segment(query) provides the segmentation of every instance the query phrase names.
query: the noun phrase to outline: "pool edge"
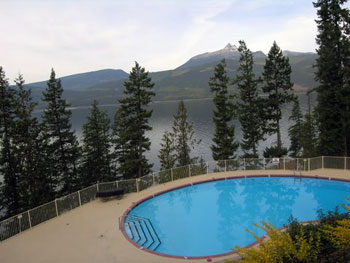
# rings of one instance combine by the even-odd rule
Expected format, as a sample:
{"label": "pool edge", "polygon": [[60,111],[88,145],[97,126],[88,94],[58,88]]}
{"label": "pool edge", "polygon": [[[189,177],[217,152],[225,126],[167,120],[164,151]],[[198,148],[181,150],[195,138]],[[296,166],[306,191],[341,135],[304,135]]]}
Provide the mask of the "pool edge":
{"label": "pool edge", "polygon": [[[143,247],[137,244],[137,243],[130,239],[125,230],[125,217],[129,214],[131,210],[143,202],[165,193],[182,188],[190,186],[209,182],[225,180],[230,179],[255,178],[274,177],[287,177],[302,178],[317,179],[335,181],[350,182],[350,179],[346,179],[320,176],[316,175],[303,175],[281,174],[270,174],[266,173],[268,174],[245,175],[222,177],[217,178],[215,177],[209,179],[197,181],[192,183],[188,183],[167,189],[148,196],[137,201],[138,202],[133,202],[131,206],[124,212],[121,218],[121,225],[120,229],[126,239],[137,248],[141,250],[145,251],[154,255],[170,258],[177,259],[182,259],[195,260],[215,258],[228,256],[233,255],[237,255],[237,252],[235,251],[220,254],[205,256],[177,256],[156,252]],[[266,239],[266,234],[260,239],[244,247],[245,248],[250,248],[258,245],[259,241]],[[299,222],[302,224],[316,223],[320,220],[310,220],[308,221]],[[286,228],[290,225],[286,225],[279,228],[276,230],[281,231]]]}

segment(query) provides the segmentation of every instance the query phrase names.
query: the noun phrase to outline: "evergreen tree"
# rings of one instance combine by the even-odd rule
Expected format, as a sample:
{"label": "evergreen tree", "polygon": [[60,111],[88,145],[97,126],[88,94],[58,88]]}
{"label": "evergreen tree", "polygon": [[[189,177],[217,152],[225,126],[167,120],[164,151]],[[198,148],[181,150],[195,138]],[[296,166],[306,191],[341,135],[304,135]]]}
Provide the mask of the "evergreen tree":
{"label": "evergreen tree", "polygon": [[316,20],[318,27],[318,34],[315,40],[319,46],[317,50],[318,56],[316,63],[316,69],[315,78],[319,83],[317,90],[318,95],[317,99],[318,103],[316,110],[318,118],[319,130],[319,147],[321,155],[340,155],[349,156],[350,146],[350,90],[349,86],[350,74],[350,41],[349,36],[350,32],[349,24],[350,20],[349,9],[342,6],[348,1],[344,0],[318,0],[313,4],[317,9],[318,20]]}
{"label": "evergreen tree", "polygon": [[264,130],[265,122],[262,113],[263,113],[262,108],[263,101],[258,95],[258,85],[260,80],[256,78],[253,72],[253,64],[254,64],[252,52],[248,49],[244,41],[239,41],[240,45],[238,50],[241,54],[236,78],[234,82],[237,86],[239,91],[239,100],[238,104],[239,114],[239,119],[241,126],[243,137],[241,145],[244,153],[243,158],[258,158],[258,142],[264,139]]}
{"label": "evergreen tree", "polygon": [[268,54],[264,68],[263,75],[264,84],[263,89],[267,96],[265,107],[266,119],[268,121],[267,128],[267,134],[277,134],[277,145],[266,150],[264,156],[268,158],[267,153],[275,152],[276,156],[287,152],[286,148],[282,148],[282,144],[280,126],[280,121],[282,117],[282,106],[287,103],[293,100],[291,77],[291,68],[288,57],[283,56],[282,51],[275,42],[274,42]]}
{"label": "evergreen tree", "polygon": [[52,70],[49,81],[47,83],[47,87],[43,94],[43,101],[47,103],[47,107],[44,112],[43,119],[45,137],[48,143],[46,151],[51,171],[51,188],[55,193],[66,194],[70,193],[77,189],[78,185],[77,178],[77,163],[80,153],[80,151],[77,139],[73,131],[71,131],[71,125],[70,121],[71,115],[71,111],[66,108],[70,105],[62,97],[63,90],[61,85],[61,81],[56,79],[54,70]]}
{"label": "evergreen tree", "polygon": [[305,115],[301,123],[301,127],[300,146],[303,158],[304,157],[308,157],[308,158],[317,156],[318,154],[318,127],[315,116],[316,114],[311,112],[310,93],[310,92],[307,93],[308,99],[308,111]]}
{"label": "evergreen tree", "polygon": [[15,116],[14,121],[13,148],[13,152],[16,157],[16,176],[19,180],[19,184],[21,200],[21,208],[25,210],[44,203],[50,201],[50,196],[48,176],[47,177],[48,171],[46,163],[46,157],[43,153],[45,145],[42,139],[41,132],[41,128],[36,118],[32,116],[36,103],[32,102],[31,93],[30,89],[27,90],[23,88],[24,80],[20,74],[16,81],[17,86],[17,90],[15,98]]}
{"label": "evergreen tree", "polygon": [[191,158],[191,150],[201,142],[193,138],[194,132],[192,124],[188,122],[187,117],[187,110],[185,106],[183,101],[181,100],[178,105],[177,113],[174,117],[173,125],[172,130],[171,137],[174,144],[174,153],[175,161],[177,166],[184,166],[189,164],[193,164],[198,158]]}
{"label": "evergreen tree", "polygon": [[115,180],[111,164],[112,160],[111,150],[110,121],[106,112],[101,111],[98,107],[98,102],[94,100],[90,114],[87,118],[87,122],[83,126],[83,145],[82,149],[83,153],[82,164],[81,182],[83,187],[89,186],[97,182],[97,181],[104,182]]}
{"label": "evergreen tree", "polygon": [[21,209],[21,201],[19,181],[18,175],[16,172],[16,160],[13,151],[13,141],[14,127],[13,122],[15,115],[15,91],[10,87],[4,71],[2,67],[0,67],[0,173],[3,177],[3,185],[1,190],[0,207],[6,214],[7,217],[18,213]]}
{"label": "evergreen tree", "polygon": [[300,109],[299,102],[298,98],[296,97],[294,101],[292,112],[288,120],[293,122],[293,125],[289,127],[288,133],[290,138],[291,144],[289,150],[291,153],[290,152],[290,156],[295,158],[299,156],[301,151],[301,147],[300,140],[302,135],[301,130],[301,128],[303,120],[303,116]]}
{"label": "evergreen tree", "polygon": [[301,130],[300,145],[303,158],[304,157],[310,158],[318,155],[317,146],[318,141],[317,140],[318,137],[317,132],[317,127],[314,116],[312,113],[309,113],[305,114],[304,119],[301,124]]}
{"label": "evergreen tree", "polygon": [[175,162],[174,155],[174,147],[171,135],[168,131],[165,131],[164,135],[163,133],[162,143],[160,144],[161,148],[159,152],[158,158],[159,158],[161,164],[161,168],[159,169],[164,170],[169,169],[174,167]]}
{"label": "evergreen tree", "polygon": [[126,178],[130,178],[141,177],[148,174],[153,165],[149,164],[144,154],[145,152],[150,150],[151,143],[145,133],[153,128],[148,123],[153,111],[146,108],[151,101],[151,97],[154,96],[153,88],[154,84],[145,69],[140,67],[138,63],[136,62],[129,75],[129,81],[124,83],[125,89],[124,91],[125,97],[119,100],[120,106],[116,114],[114,126],[113,130],[116,153],[116,158],[119,164],[118,171],[121,174]]}
{"label": "evergreen tree", "polygon": [[117,172],[118,175],[125,175],[132,174],[126,170],[128,166],[125,164],[127,157],[127,153],[130,148],[128,136],[129,136],[128,131],[128,126],[124,120],[126,118],[126,114],[120,109],[118,109],[115,114],[114,121],[112,128],[112,144],[114,147],[114,151],[112,155],[114,162],[118,163]]}
{"label": "evergreen tree", "polygon": [[214,115],[213,119],[215,126],[215,131],[213,139],[213,145],[211,146],[212,154],[214,160],[224,160],[232,158],[235,158],[235,153],[239,145],[235,140],[235,129],[234,125],[228,123],[232,121],[234,113],[234,108],[229,96],[228,91],[228,87],[229,79],[226,72],[226,64],[224,59],[214,68],[214,76],[211,77],[208,84],[209,84],[211,90],[214,94],[213,102],[216,107],[214,111]]}

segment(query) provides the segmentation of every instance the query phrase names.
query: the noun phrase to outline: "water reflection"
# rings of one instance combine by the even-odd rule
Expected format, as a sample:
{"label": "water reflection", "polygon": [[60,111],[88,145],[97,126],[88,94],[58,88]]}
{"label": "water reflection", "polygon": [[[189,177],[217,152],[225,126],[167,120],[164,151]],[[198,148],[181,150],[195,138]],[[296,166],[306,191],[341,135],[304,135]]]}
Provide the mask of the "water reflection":
{"label": "water reflection", "polygon": [[298,196],[298,191],[293,187],[283,184],[282,179],[274,179],[273,181],[265,182],[270,178],[248,178],[244,179],[232,180],[228,183],[217,182],[215,186],[219,193],[219,197],[217,203],[217,210],[220,222],[218,225],[218,238],[223,245],[226,245],[228,237],[233,243],[232,248],[236,245],[247,245],[253,241],[252,236],[246,232],[246,228],[262,234],[253,224],[263,221],[271,222],[278,227],[284,224],[292,213],[292,207],[294,203],[294,199]]}
{"label": "water reflection", "polygon": [[160,195],[141,204],[132,211],[135,215],[146,217],[151,219],[163,243],[157,251],[174,255],[201,256],[218,254],[228,252],[237,245],[244,246],[254,241],[252,236],[245,229],[255,230],[258,235],[263,235],[262,231],[252,225],[264,221],[271,222],[276,228],[288,223],[288,219],[292,215],[301,221],[317,219],[317,209],[322,208],[326,211],[334,209],[336,205],[344,202],[343,196],[349,192],[349,183],[309,179],[279,178],[247,178],[243,179],[225,180],[190,186]]}

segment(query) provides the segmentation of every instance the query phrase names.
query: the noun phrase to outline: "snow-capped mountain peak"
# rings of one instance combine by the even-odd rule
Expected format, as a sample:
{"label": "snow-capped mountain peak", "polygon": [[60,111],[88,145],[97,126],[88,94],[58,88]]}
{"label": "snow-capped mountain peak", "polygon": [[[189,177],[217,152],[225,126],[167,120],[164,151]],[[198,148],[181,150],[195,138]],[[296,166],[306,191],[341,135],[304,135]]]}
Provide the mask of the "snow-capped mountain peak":
{"label": "snow-capped mountain peak", "polygon": [[224,48],[223,50],[231,51],[236,52],[238,52],[238,48],[234,45],[231,45],[229,42]]}
{"label": "snow-capped mountain peak", "polygon": [[[216,51],[203,53],[193,57],[188,61],[184,64],[179,67],[178,68],[178,69],[185,68],[198,65],[214,62],[214,61],[218,62],[223,59],[239,60],[240,56],[240,52],[238,50],[237,46],[230,43],[228,43],[224,48]],[[253,52],[254,58],[262,58],[266,57],[264,53],[260,51],[256,51],[258,52]]]}

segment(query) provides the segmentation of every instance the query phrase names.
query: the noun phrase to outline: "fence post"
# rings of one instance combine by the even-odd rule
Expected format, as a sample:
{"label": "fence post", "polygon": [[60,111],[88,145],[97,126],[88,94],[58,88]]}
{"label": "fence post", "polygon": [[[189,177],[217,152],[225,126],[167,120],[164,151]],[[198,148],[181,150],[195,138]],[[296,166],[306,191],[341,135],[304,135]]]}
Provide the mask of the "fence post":
{"label": "fence post", "polygon": [[346,161],[346,157],[344,157],[344,169],[346,172],[346,168],[347,162]]}
{"label": "fence post", "polygon": [[57,199],[55,199],[55,204],[56,214],[57,218],[59,214],[58,215],[58,210]]}
{"label": "fence post", "polygon": [[266,161],[264,157],[263,159],[263,165],[265,171],[266,169]]}
{"label": "fence post", "polygon": [[243,160],[244,170],[246,170],[245,157]]}
{"label": "fence post", "polygon": [[31,229],[32,226],[30,212],[30,210],[28,210],[27,212],[28,214],[29,226]]}
{"label": "fence post", "polygon": [[155,184],[155,176],[153,171],[152,175],[153,185]]}
{"label": "fence post", "polygon": [[173,168],[171,168],[171,179],[173,182]]}
{"label": "fence post", "polygon": [[210,173],[209,172],[209,162],[207,162],[206,165],[206,174]]}
{"label": "fence post", "polygon": [[300,158],[296,158],[297,166],[296,164],[296,169],[298,172],[299,168],[298,167],[299,159]]}
{"label": "fence post", "polygon": [[308,158],[308,170],[310,173],[310,164],[311,158]]}
{"label": "fence post", "polygon": [[224,160],[225,164],[225,172],[227,172],[227,160]]}
{"label": "fence post", "polygon": [[285,171],[286,169],[286,164],[285,166],[286,162],[285,157],[283,159],[283,165]]}
{"label": "fence post", "polygon": [[19,228],[19,233],[21,233],[21,223],[22,215],[21,214],[17,216]]}
{"label": "fence post", "polygon": [[322,158],[322,169],[324,169],[324,156],[320,157]]}
{"label": "fence post", "polygon": [[97,181],[96,186],[97,191],[99,191],[99,181],[98,183]]}
{"label": "fence post", "polygon": [[80,189],[78,192],[79,206],[81,206],[81,202]]}
{"label": "fence post", "polygon": [[117,179],[116,184],[118,190],[119,188],[119,181]]}
{"label": "fence post", "polygon": [[137,192],[139,192],[139,178],[135,178],[137,179],[135,180]]}
{"label": "fence post", "polygon": [[189,177],[191,177],[191,164],[187,165],[189,166]]}

